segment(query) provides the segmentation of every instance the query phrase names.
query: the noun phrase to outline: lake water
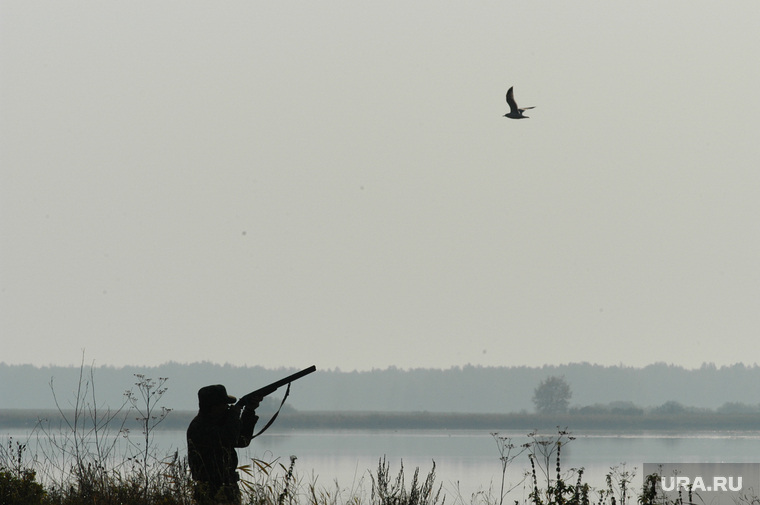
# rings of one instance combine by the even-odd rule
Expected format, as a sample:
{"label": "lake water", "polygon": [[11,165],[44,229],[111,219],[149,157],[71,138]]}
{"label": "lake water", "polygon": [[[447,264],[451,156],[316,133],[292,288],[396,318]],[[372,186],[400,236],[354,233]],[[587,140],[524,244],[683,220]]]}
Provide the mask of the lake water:
{"label": "lake water", "polygon": [[[436,482],[443,485],[444,493],[454,499],[459,495],[469,504],[471,494],[492,489],[496,495],[501,478],[501,465],[496,442],[489,432],[464,430],[335,431],[323,430],[270,431],[252,442],[251,447],[239,451],[241,464],[252,458],[272,461],[277,459],[287,467],[290,455],[297,456],[295,469],[303,484],[315,480],[318,488],[334,488],[335,480],[343,490],[362,489],[368,493],[371,488],[370,471],[374,473],[381,457],[387,457],[392,477],[397,475],[403,460],[407,486],[415,468],[419,466],[421,479],[432,469],[432,461],[436,462]],[[638,472],[632,483],[637,490],[641,488],[643,463],[721,462],[742,463],[760,463],[760,431],[745,432],[691,432],[687,433],[653,432],[626,433],[576,432],[571,435],[577,438],[562,449],[562,469],[585,467],[585,482],[598,489],[605,488],[605,477],[611,468],[625,464],[625,469]],[[185,432],[157,430],[154,444],[162,454],[178,451],[186,455]],[[508,468],[508,483],[517,483],[529,466],[527,455],[523,453]],[[500,432],[501,436],[510,437],[517,446],[530,440],[522,432]],[[525,491],[519,488],[514,491],[514,499],[521,499]],[[9,432],[17,440],[23,440],[24,434]]]}
{"label": "lake water", "polygon": [[[312,468],[323,484],[325,478],[336,478],[344,487],[377,468],[379,458],[385,454],[395,476],[403,459],[408,481],[414,468],[419,466],[421,475],[425,476],[435,460],[437,480],[449,494],[457,490],[464,496],[490,488],[497,489],[501,478],[501,465],[496,442],[490,433],[478,431],[307,431],[267,434],[255,442],[254,455],[265,451],[285,459],[292,453],[298,457],[296,464],[301,472]],[[701,432],[687,434],[651,433],[610,434],[606,433],[574,433],[575,439],[562,449],[562,469],[584,467],[586,480],[592,487],[603,488],[609,468],[624,465],[627,470],[637,470],[634,486],[639,490],[642,482],[642,463],[676,462],[760,462],[760,432]],[[530,465],[525,453],[509,465],[508,480],[516,484]],[[511,437],[516,446],[529,441],[525,432],[501,432],[500,436]]]}

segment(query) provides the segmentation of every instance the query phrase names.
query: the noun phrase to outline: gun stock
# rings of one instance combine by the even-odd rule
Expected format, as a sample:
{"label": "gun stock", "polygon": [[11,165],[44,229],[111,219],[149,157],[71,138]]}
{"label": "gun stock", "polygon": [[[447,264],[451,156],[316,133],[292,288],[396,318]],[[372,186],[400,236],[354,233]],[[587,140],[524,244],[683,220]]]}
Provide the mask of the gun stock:
{"label": "gun stock", "polygon": [[248,405],[254,398],[262,398],[271,394],[279,388],[316,371],[316,366],[312,364],[312,366],[302,370],[282,379],[249,393],[245,395],[238,400],[237,405],[244,406]]}

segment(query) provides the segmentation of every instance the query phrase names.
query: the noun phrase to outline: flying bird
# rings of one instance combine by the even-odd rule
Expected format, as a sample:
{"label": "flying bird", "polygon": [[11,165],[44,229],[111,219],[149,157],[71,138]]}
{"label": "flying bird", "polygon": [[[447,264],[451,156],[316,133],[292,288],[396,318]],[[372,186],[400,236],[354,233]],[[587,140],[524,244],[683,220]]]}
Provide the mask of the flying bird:
{"label": "flying bird", "polygon": [[523,115],[524,111],[530,109],[535,108],[532,106],[523,108],[519,108],[514,98],[513,87],[510,87],[506,95],[506,101],[510,108],[510,112],[503,116],[513,119],[517,119],[528,118],[528,116]]}

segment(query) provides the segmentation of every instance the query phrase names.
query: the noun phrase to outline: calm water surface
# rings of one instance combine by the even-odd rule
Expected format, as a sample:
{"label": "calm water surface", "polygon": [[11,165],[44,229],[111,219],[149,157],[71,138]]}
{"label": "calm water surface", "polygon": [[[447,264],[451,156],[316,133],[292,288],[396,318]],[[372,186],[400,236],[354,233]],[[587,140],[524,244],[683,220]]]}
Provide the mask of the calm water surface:
{"label": "calm water surface", "polygon": [[[436,462],[437,482],[444,483],[444,489],[451,490],[458,486],[464,496],[500,483],[501,467],[497,445],[490,433],[477,431],[435,431],[304,431],[268,434],[255,441],[254,455],[260,455],[266,451],[285,460],[291,453],[298,457],[296,464],[301,471],[312,469],[324,485],[323,477],[336,478],[340,484],[346,486],[375,469],[381,456],[386,455],[393,474],[398,472],[402,460],[409,476],[416,466],[424,477],[430,469],[432,460]],[[604,488],[605,476],[613,466],[638,471],[634,484],[639,489],[642,481],[640,473],[644,462],[760,462],[760,432],[707,432],[683,434],[654,433],[609,434],[580,432],[572,434],[577,438],[562,449],[562,467],[566,469],[584,467],[587,482],[594,487]],[[523,454],[511,464],[508,471],[509,481],[517,483],[529,465],[527,455]],[[530,441],[524,432],[501,432],[500,436],[508,436],[518,445]]]}

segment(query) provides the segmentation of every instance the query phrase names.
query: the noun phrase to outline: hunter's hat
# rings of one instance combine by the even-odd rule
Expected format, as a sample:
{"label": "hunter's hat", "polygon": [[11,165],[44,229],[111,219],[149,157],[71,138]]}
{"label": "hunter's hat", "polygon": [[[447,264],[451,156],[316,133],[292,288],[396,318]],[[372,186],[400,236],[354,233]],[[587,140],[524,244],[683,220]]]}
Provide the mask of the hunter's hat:
{"label": "hunter's hat", "polygon": [[220,384],[218,385],[211,385],[203,387],[198,391],[199,407],[202,409],[210,407],[219,404],[229,404],[234,403],[238,400],[234,396],[228,395],[225,386]]}

